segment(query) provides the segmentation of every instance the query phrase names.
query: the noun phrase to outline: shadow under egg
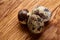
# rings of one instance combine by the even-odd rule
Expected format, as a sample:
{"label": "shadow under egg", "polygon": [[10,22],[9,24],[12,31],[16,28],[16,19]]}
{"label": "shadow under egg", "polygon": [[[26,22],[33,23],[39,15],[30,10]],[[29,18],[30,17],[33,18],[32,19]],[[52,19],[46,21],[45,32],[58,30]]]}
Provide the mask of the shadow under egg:
{"label": "shadow under egg", "polygon": [[27,24],[20,24],[21,31],[22,30],[24,30],[22,31],[28,35],[25,40],[29,40],[27,39],[30,38],[30,40],[38,40],[42,34],[44,32],[37,34],[35,34],[30,31],[27,26]]}

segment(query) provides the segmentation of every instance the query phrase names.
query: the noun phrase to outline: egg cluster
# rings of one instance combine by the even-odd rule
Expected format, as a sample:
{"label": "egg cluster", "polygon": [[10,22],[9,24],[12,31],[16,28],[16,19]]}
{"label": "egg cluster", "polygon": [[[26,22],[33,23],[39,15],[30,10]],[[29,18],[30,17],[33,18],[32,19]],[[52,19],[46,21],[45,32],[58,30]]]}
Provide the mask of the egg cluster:
{"label": "egg cluster", "polygon": [[44,27],[44,22],[45,22],[49,21],[51,17],[51,13],[46,7],[40,6],[35,8],[31,11],[33,12],[30,12],[26,9],[20,10],[18,14],[18,18],[21,23],[23,24],[27,24],[30,31],[35,34],[41,33]]}

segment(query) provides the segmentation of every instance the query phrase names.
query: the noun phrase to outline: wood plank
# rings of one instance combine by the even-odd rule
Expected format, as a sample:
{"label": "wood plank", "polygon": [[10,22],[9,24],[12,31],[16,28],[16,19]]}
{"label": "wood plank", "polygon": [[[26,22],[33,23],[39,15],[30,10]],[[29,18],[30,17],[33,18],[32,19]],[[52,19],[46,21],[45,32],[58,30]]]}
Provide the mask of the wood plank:
{"label": "wood plank", "polygon": [[[60,21],[59,21],[60,20],[60,0],[0,0],[0,40],[36,40],[37,39],[37,40],[60,40]],[[52,16],[50,21],[50,24],[47,26],[48,28],[45,29],[45,31],[42,34],[36,37],[34,37],[35,35],[32,34],[30,35],[30,34],[27,29],[25,29],[23,30],[23,28],[21,26],[18,20],[17,15],[18,15],[18,11],[22,9],[25,9],[25,8],[28,9],[30,11],[35,8],[36,6],[41,5],[46,7],[49,8],[50,11],[52,12]],[[31,35],[33,35],[33,37]],[[25,31],[24,31],[25,30]],[[36,39],[35,39],[36,38]]]}

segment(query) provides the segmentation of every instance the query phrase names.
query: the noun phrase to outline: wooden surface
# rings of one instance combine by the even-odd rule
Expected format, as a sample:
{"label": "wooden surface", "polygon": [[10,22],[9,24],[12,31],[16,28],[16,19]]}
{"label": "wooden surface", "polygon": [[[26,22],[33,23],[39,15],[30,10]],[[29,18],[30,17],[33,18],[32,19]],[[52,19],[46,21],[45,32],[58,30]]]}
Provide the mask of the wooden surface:
{"label": "wooden surface", "polygon": [[[60,40],[60,0],[0,0],[0,40]],[[35,7],[38,5],[41,5],[46,7],[50,9],[49,10],[52,12],[52,16],[50,22],[46,27],[45,31],[39,35],[35,35],[31,34],[30,33],[26,28],[27,27],[23,28],[22,28],[20,23],[19,22],[17,17],[18,13],[19,10],[27,8],[25,9],[28,9],[30,11]]]}

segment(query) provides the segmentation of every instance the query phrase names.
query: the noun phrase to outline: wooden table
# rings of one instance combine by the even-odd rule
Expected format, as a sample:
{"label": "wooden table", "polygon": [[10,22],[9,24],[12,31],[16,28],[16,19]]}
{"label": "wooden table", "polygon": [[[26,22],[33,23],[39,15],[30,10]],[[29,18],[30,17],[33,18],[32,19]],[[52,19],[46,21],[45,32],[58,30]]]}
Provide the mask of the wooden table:
{"label": "wooden table", "polygon": [[[0,40],[60,40],[60,0],[0,0]],[[52,15],[50,22],[46,27],[45,25],[46,28],[44,32],[39,35],[34,35],[29,33],[29,31],[25,28],[27,27],[22,28],[20,23],[19,23],[17,15],[18,15],[18,11],[22,9],[28,9],[30,11],[35,7],[39,5],[41,5],[46,7],[51,11]]]}

